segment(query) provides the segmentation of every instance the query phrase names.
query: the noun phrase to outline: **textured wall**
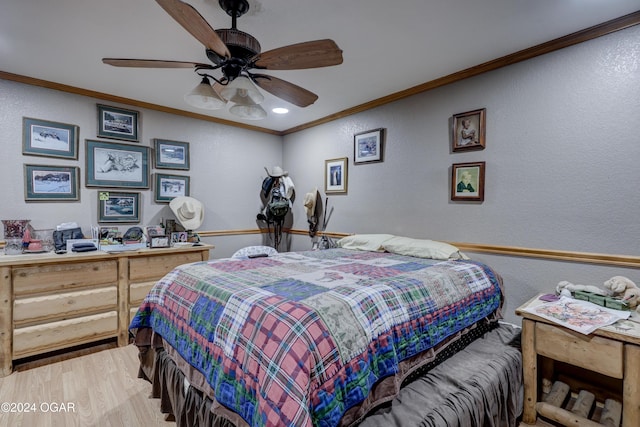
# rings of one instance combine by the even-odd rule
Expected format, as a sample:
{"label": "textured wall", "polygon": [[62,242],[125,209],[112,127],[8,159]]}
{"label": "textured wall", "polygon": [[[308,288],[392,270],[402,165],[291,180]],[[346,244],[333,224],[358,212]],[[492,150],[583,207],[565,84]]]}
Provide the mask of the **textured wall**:
{"label": "textured wall", "polygon": [[[323,191],[324,159],[349,157],[348,195],[329,196],[329,206],[335,208],[328,231],[365,233],[382,232],[442,240],[588,252],[638,255],[640,197],[634,191],[640,176],[640,133],[636,132],[640,115],[640,27],[635,27],[408,98],[401,101],[285,137],[284,163],[296,180],[298,192],[303,194],[316,186]],[[505,275],[511,302],[508,312],[539,291],[549,291],[561,280],[598,285],[616,273],[626,273],[640,284],[639,272],[577,264],[483,256],[477,257],[490,260]],[[486,150],[453,154],[450,150],[450,118],[455,114],[482,108],[487,108]],[[452,163],[486,161],[486,187],[484,203],[450,202],[449,183]],[[388,131],[383,163],[353,165],[353,133],[383,127]],[[306,228],[302,204],[295,206],[296,228]],[[292,249],[310,248],[309,237],[296,236]]]}
{"label": "textured wall", "polygon": [[[62,222],[76,221],[87,234],[91,225],[96,225],[98,217],[97,188],[85,188],[85,139],[127,143],[122,141],[97,138],[97,103],[106,103],[95,99],[7,81],[0,79],[0,148],[2,153],[0,179],[3,184],[0,219],[28,218],[35,228],[51,228]],[[204,203],[206,210],[202,230],[248,229],[257,227],[255,219],[261,205],[260,188],[265,174],[264,167],[282,163],[282,143],[280,137],[144,109],[126,107],[140,111],[140,143],[131,143],[153,147],[153,138],[190,142],[190,171],[162,169],[160,173],[191,176],[191,195]],[[80,129],[79,160],[70,160],[22,155],[22,116],[78,125]],[[23,163],[46,165],[80,166],[81,198],[79,202],[34,203],[24,202]],[[141,193],[141,225],[157,224],[162,218],[174,218],[167,203],[155,204],[153,189],[114,189],[114,191],[137,191]],[[120,226],[124,231],[132,224]],[[223,253],[236,249],[231,247]]]}
{"label": "textured wall", "polygon": [[[141,144],[151,146],[152,137],[191,142],[191,193],[208,207],[202,230],[218,230],[256,228],[255,216],[261,204],[259,194],[265,166],[283,165],[295,181],[297,198],[293,207],[294,228],[307,229],[303,205],[304,194],[314,187],[324,190],[324,159],[349,157],[348,194],[329,197],[329,206],[335,209],[329,223],[329,231],[366,233],[383,232],[442,240],[588,252],[638,255],[640,200],[635,192],[639,180],[640,138],[637,128],[640,111],[640,26],[623,31],[358,114],[282,138],[141,109]],[[97,222],[97,189],[82,187],[80,203],[26,203],[23,198],[23,163],[79,166],[84,184],[84,139],[97,139],[96,99],[0,80],[0,130],[2,199],[0,218],[30,218],[36,228],[51,227],[63,221],[77,221],[85,229]],[[496,267],[505,279],[507,290],[506,320],[517,322],[512,310],[538,292],[552,290],[559,280],[598,285],[615,274],[626,274],[640,284],[640,275],[637,270],[511,257],[470,254]],[[79,161],[21,155],[22,116],[80,125]],[[456,153],[450,152],[450,116],[479,108],[487,108],[487,143],[484,151]],[[461,203],[448,200],[451,163],[486,161],[486,190],[484,203]],[[353,134],[380,127],[387,129],[384,163],[353,166]],[[241,246],[263,243],[261,236],[242,235],[208,239],[217,246],[212,256],[228,256]],[[172,215],[165,204],[154,204],[152,190],[139,190],[142,194],[142,224],[151,224]],[[310,249],[310,238],[296,235],[287,240],[292,250]]]}

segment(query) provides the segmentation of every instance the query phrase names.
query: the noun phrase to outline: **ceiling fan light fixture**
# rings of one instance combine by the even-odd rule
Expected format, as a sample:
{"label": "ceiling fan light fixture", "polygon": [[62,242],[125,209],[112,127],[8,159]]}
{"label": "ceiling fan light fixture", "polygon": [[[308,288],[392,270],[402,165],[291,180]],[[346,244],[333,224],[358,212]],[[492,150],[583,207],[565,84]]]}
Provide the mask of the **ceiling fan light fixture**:
{"label": "ceiling fan light fixture", "polygon": [[184,96],[185,102],[190,105],[197,108],[214,110],[219,109],[226,105],[226,101],[219,96],[210,83],[208,78],[204,76],[201,82],[191,91]]}
{"label": "ceiling fan light fixture", "polygon": [[260,120],[266,118],[267,114],[265,110],[261,106],[256,104],[248,105],[235,104],[228,110],[233,114],[241,118],[248,120]]}
{"label": "ceiling fan light fixture", "polygon": [[221,90],[221,96],[229,101],[239,105],[249,106],[259,104],[264,100],[264,96],[260,92],[253,82],[247,77],[243,75],[240,75],[233,80]]}

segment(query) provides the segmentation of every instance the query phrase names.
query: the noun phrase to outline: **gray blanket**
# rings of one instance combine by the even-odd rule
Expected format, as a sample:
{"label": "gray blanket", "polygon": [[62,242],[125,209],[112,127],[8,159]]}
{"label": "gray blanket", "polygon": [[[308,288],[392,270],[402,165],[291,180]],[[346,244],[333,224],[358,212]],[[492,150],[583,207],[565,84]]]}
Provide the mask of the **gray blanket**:
{"label": "gray blanket", "polygon": [[523,407],[522,376],[522,360],[519,348],[519,329],[502,323],[500,327],[488,333],[425,374],[403,387],[397,397],[387,405],[376,410],[366,417],[359,427],[402,427],[423,426],[446,427],[489,427],[516,426]]}

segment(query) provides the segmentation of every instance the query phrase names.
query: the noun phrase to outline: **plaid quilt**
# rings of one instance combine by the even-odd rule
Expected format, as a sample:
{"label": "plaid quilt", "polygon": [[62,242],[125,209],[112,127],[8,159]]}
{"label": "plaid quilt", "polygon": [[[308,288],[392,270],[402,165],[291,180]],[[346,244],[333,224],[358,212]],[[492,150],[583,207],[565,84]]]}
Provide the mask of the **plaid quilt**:
{"label": "plaid quilt", "polygon": [[145,299],[131,323],[130,329],[151,328],[176,350],[190,364],[203,374],[220,404],[238,414],[251,426],[336,426],[347,409],[362,402],[378,379],[397,373],[399,362],[435,346],[446,338],[496,311],[502,302],[500,277],[485,265],[472,261],[437,261],[384,253],[331,249],[319,251],[281,253],[267,258],[214,260],[179,266],[156,284]]}

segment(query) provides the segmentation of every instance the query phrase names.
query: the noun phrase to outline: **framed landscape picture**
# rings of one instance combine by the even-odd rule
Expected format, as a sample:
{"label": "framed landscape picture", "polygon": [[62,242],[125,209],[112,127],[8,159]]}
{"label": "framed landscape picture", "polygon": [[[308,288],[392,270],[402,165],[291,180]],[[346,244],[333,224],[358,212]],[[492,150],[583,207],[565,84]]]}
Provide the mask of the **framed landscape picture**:
{"label": "framed landscape picture", "polygon": [[98,191],[98,223],[140,223],[140,193],[134,192],[120,192]]}
{"label": "framed landscape picture", "polygon": [[334,159],[325,160],[325,193],[347,193],[347,180],[348,182],[347,169],[348,159],[346,157]]}
{"label": "framed landscape picture", "polygon": [[74,159],[78,159],[78,126],[74,125],[24,117],[23,120],[23,154],[28,155]]}
{"label": "framed landscape picture", "polygon": [[453,115],[452,132],[452,151],[481,150],[485,148],[485,134],[486,108]]}
{"label": "framed landscape picture", "polygon": [[132,110],[97,104],[98,114],[98,137],[126,140],[134,142],[138,142],[139,112]]}
{"label": "framed landscape picture", "polygon": [[91,140],[86,140],[86,187],[93,187],[149,188],[149,147]]}
{"label": "framed landscape picture", "polygon": [[189,142],[183,142],[158,139],[154,139],[155,163],[155,167],[159,169],[168,169],[189,170],[190,157],[189,150]]}
{"label": "framed landscape picture", "polygon": [[188,176],[163,174],[155,174],[155,201],[159,203],[169,203],[173,198],[183,196],[190,196],[190,177]]}
{"label": "framed landscape picture", "polygon": [[484,201],[485,173],[485,162],[476,162],[474,163],[460,163],[452,165],[451,192],[451,201]]}
{"label": "framed landscape picture", "polygon": [[24,164],[24,171],[25,195],[25,201],[75,201],[79,200],[79,167],[73,167],[51,166]]}
{"label": "framed landscape picture", "polygon": [[381,162],[382,160],[384,129],[383,128],[372,130],[354,135],[354,164]]}

